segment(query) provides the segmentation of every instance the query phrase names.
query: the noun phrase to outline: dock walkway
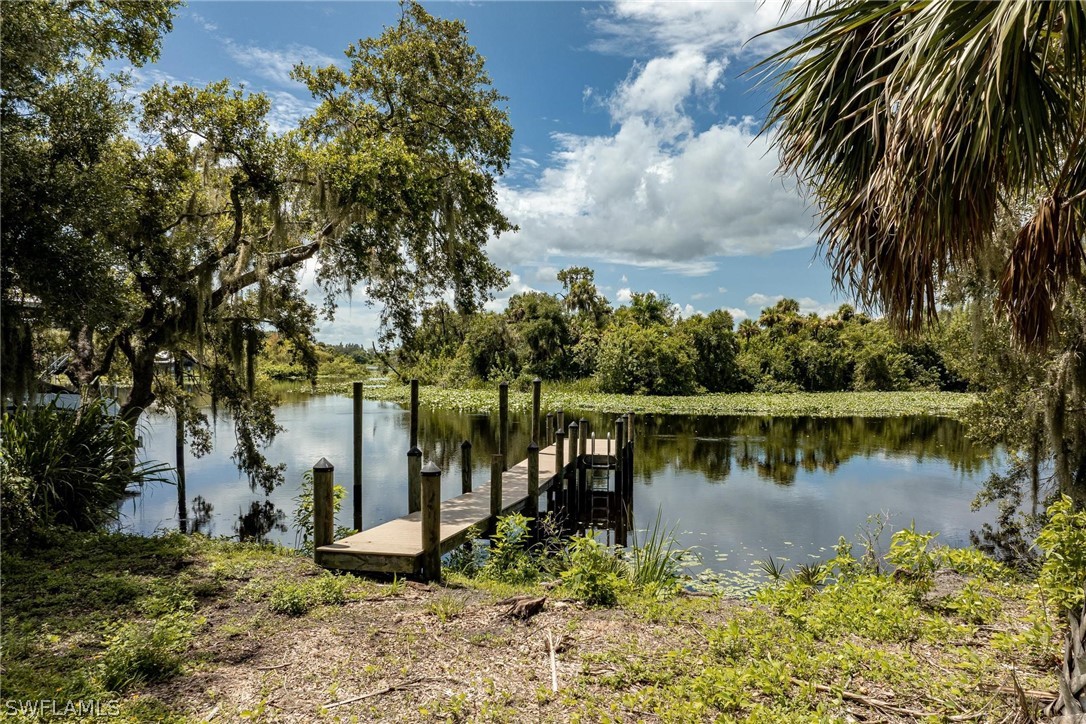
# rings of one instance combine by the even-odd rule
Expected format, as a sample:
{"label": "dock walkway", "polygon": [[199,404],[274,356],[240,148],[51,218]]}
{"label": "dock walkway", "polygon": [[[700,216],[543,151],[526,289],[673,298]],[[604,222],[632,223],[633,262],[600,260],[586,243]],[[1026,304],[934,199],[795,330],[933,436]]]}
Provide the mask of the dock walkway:
{"label": "dock walkway", "polygon": [[[317,548],[315,552],[315,561],[322,566],[335,569],[404,574],[414,574],[420,569],[423,553],[422,511],[419,511]],[[445,554],[464,542],[472,526],[486,527],[491,517],[490,482],[483,484],[468,493],[440,502],[440,554]],[[508,469],[502,476],[502,496],[501,515],[521,510],[528,504],[528,463],[526,459]],[[556,469],[556,444],[539,450],[539,493],[545,493],[563,478]],[[585,440],[586,453],[594,455],[615,454],[611,440]],[[566,454],[564,458],[567,472],[571,466],[571,456]]]}

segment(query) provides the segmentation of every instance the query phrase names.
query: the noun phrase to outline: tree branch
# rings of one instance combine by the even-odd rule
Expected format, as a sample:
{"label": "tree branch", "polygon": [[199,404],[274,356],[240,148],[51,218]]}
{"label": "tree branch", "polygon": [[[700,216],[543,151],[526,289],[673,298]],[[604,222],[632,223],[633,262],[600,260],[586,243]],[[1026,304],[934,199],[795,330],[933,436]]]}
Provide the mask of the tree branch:
{"label": "tree branch", "polygon": [[264,276],[295,265],[312,257],[320,248],[323,240],[319,239],[306,245],[294,248],[268,263],[265,267],[252,270],[226,281],[217,289],[211,295],[210,309],[217,309],[230,296],[257,282]]}

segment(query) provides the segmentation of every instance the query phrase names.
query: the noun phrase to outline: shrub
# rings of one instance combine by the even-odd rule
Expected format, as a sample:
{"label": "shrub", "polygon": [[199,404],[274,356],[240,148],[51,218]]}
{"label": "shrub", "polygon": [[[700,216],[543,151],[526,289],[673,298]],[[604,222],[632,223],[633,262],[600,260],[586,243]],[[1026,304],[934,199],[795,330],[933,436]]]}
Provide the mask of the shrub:
{"label": "shrub", "polygon": [[480,570],[480,575],[489,579],[512,584],[528,583],[538,578],[539,570],[528,549],[529,527],[530,519],[517,512],[499,518],[495,532],[491,538],[489,552]]}
{"label": "shrub", "polygon": [[598,360],[598,372],[600,388],[603,392],[636,394],[667,395],[688,395],[695,392],[696,366],[690,338],[683,332],[663,325],[641,326],[634,322],[621,326],[614,326],[607,331],[602,340]]}
{"label": "shrub", "polygon": [[346,601],[350,580],[344,577],[326,573],[315,579],[303,582],[281,581],[272,588],[269,600],[269,607],[273,612],[293,616],[299,616],[320,605],[341,605]]}
{"label": "shrub", "polygon": [[54,406],[24,406],[4,415],[0,424],[0,512],[4,523],[2,531],[4,544],[24,544],[58,525],[84,531],[97,529],[117,518],[116,504],[130,484],[141,484],[160,480],[168,465],[134,462],[138,444],[133,429],[128,423],[112,415],[105,400],[93,400],[76,411],[62,410]]}
{"label": "shrub", "polygon": [[578,536],[570,540],[570,566],[561,575],[565,586],[572,596],[594,606],[611,606],[617,603],[619,590],[622,584],[621,576],[625,571],[621,560],[615,556],[613,551],[589,536]]}
{"label": "shrub", "polygon": [[1086,581],[1086,511],[1075,510],[1071,498],[1062,496],[1047,509],[1048,520],[1037,537],[1036,545],[1044,551],[1044,561],[1041,567],[1038,582],[1047,599],[1063,611],[1072,610],[1083,604]]}

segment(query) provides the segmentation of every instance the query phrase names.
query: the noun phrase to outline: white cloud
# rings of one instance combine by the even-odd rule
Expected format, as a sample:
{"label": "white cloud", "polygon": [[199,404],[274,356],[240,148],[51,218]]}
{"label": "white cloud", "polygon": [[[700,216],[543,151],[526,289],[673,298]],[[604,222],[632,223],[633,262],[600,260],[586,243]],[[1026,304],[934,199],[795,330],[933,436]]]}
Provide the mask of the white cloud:
{"label": "white cloud", "polygon": [[534,276],[535,280],[541,283],[549,283],[557,281],[558,268],[553,266],[545,265],[539,267],[536,271]]}
{"label": "white cloud", "polygon": [[297,127],[300,119],[314,111],[316,107],[316,102],[308,98],[303,100],[289,92],[283,91],[266,90],[262,92],[269,98],[271,106],[267,118],[269,129],[276,133],[281,133]]}
{"label": "white cloud", "polygon": [[695,301],[707,298],[709,294],[701,292],[691,294],[691,299]]}
{"label": "white cloud", "polygon": [[672,304],[672,311],[679,317],[685,319],[697,315],[705,316],[707,314],[702,310],[697,310],[690,304],[686,304],[685,306],[677,304]]}
{"label": "white cloud", "polygon": [[603,97],[615,128],[612,133],[600,135],[552,134],[556,149],[531,186],[499,185],[499,203],[521,233],[493,241],[492,257],[503,266],[523,263],[551,253],[694,275],[715,272],[714,256],[766,253],[811,245],[814,238],[811,214],[793,183],[777,176],[777,157],[755,118],[726,118],[707,128],[696,128],[690,104],[713,104],[730,58],[751,35],[775,23],[780,10],[756,3],[671,3],[656,5],[622,2],[596,22],[602,38],[595,48],[609,52],[608,42],[618,39],[628,46],[635,37],[647,42],[657,56],[633,66],[629,75],[608,95],[588,88],[586,101]]}
{"label": "white cloud", "polygon": [[195,11],[189,11],[188,15],[199,25],[209,32],[213,32],[218,30],[218,26]]}
{"label": "white cloud", "polygon": [[[616,301],[620,303],[629,303],[632,299],[632,293],[630,288],[620,288],[616,294]],[[622,278],[625,280],[625,277]]]}
{"label": "white cloud", "polygon": [[726,288],[722,286],[717,288],[718,293],[722,294],[727,292],[727,288]]}
{"label": "white cloud", "polygon": [[750,305],[754,305],[761,308],[775,304],[785,298],[783,295],[777,295],[771,296],[760,293],[754,293],[745,299],[746,304]]}
{"label": "white cloud", "polygon": [[296,86],[297,82],[291,79],[290,74],[294,66],[299,63],[317,66],[325,66],[336,63],[334,59],[309,46],[298,44],[291,44],[283,48],[265,48],[253,45],[242,45],[229,38],[223,38],[222,42],[228,54],[237,62],[261,77],[284,86]]}
{"label": "white cloud", "polygon": [[750,317],[746,310],[738,308],[728,308],[727,310],[731,315],[735,323],[737,323]]}

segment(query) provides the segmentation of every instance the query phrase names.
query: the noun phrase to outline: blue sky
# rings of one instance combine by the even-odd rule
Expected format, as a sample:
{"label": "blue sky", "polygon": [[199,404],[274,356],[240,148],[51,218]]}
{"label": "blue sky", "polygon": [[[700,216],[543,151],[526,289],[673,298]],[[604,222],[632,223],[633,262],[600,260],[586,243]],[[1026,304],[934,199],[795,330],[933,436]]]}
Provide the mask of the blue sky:
{"label": "blue sky", "polygon": [[[746,41],[779,21],[779,7],[769,2],[584,3],[568,2],[424,2],[431,14],[462,19],[498,90],[505,95],[515,133],[512,165],[500,184],[500,204],[521,231],[491,241],[487,251],[496,263],[514,274],[509,288],[498,291],[489,308],[502,309],[510,295],[528,289],[559,291],[555,272],[570,265],[594,267],[598,285],[614,305],[628,301],[630,292],[653,290],[669,296],[686,314],[726,307],[739,319],[784,296],[798,298],[804,311],[827,312],[845,300],[833,294],[827,264],[816,254],[813,211],[790,182],[775,175],[776,155],[758,133],[770,96],[742,73],[783,40],[778,37]],[[399,17],[398,4],[382,2],[253,2],[193,2],[180,10],[158,63],[133,71],[138,88],[160,80],[201,84],[225,78],[271,97],[273,127],[287,128],[314,106],[305,89],[288,78],[294,62],[324,65],[343,61],[342,49],[360,38],[375,35]],[[322,321],[318,338],[330,342],[367,342],[377,337],[377,314],[356,297],[353,305],[341,307],[334,322]]]}

